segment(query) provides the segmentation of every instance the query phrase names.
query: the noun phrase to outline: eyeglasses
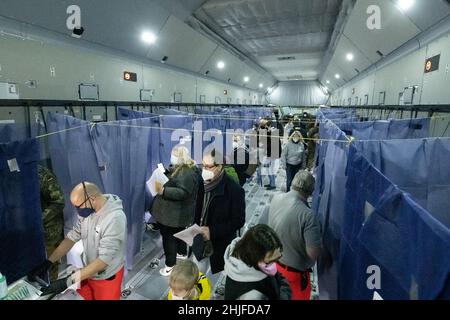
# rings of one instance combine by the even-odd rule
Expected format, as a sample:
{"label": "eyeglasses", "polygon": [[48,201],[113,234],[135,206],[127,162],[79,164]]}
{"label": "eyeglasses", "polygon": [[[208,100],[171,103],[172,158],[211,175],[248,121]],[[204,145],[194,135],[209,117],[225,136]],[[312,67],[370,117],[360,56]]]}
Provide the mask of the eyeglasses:
{"label": "eyeglasses", "polygon": [[269,262],[264,261],[264,263],[269,264],[277,262],[283,257],[283,254],[281,254],[278,258],[270,260]]}
{"label": "eyeglasses", "polygon": [[202,168],[207,169],[213,169],[218,166],[216,164],[210,165],[204,165],[203,163]]}

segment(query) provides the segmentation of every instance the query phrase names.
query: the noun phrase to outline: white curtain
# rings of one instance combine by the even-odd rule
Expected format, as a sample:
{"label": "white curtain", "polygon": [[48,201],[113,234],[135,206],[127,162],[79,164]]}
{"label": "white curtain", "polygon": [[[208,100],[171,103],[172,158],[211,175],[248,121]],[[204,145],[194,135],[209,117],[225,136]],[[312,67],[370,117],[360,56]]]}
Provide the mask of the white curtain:
{"label": "white curtain", "polygon": [[327,103],[328,97],[322,89],[320,85],[317,81],[293,81],[291,82],[280,82],[278,86],[272,93],[268,98],[268,102],[272,104],[284,106],[308,106],[312,105],[316,106],[321,105]]}

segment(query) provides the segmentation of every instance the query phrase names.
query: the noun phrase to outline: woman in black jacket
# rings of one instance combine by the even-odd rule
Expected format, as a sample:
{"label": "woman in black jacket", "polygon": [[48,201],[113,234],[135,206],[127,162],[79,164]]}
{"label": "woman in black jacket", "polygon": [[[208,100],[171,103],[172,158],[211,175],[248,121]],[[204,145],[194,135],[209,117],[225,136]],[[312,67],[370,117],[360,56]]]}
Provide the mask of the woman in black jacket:
{"label": "woman in black jacket", "polygon": [[168,175],[169,181],[163,186],[157,183],[156,188],[158,194],[154,199],[151,211],[159,225],[162,238],[164,251],[166,259],[166,267],[161,269],[160,272],[163,276],[169,276],[172,269],[176,263],[177,253],[184,257],[187,253],[187,248],[184,242],[174,237],[173,235],[192,225],[195,217],[199,187],[199,174],[195,166],[195,162],[190,158],[188,149],[181,146],[173,149],[171,157],[171,168]]}

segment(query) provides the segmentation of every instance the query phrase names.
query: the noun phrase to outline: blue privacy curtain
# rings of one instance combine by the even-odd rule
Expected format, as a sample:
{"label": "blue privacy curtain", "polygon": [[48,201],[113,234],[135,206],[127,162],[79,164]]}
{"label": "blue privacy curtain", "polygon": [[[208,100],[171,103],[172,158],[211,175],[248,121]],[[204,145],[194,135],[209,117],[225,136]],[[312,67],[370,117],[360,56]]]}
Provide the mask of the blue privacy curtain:
{"label": "blue privacy curtain", "polygon": [[[142,129],[142,134],[146,134],[148,136],[147,157],[147,162],[146,181],[148,180],[155,169],[160,162],[160,129],[159,131],[160,123],[160,116],[155,114],[150,113],[141,111],[137,111],[123,108],[118,108],[118,120],[126,120],[148,118],[152,119],[146,122],[151,124],[147,127]],[[146,187],[145,196],[145,207],[146,209],[150,208],[153,198],[151,194]]]}
{"label": "blue privacy curtain", "polygon": [[142,133],[148,135],[148,154],[147,159],[150,161],[148,166],[149,172],[148,178],[160,162],[160,156],[159,158],[160,148],[160,116],[155,114],[146,112],[140,111],[131,110],[123,108],[118,108],[118,120],[129,120],[136,119],[151,118],[151,120],[146,120],[145,123],[149,126],[142,126]]}
{"label": "blue privacy curtain", "polygon": [[117,115],[118,119],[116,120],[128,120],[142,118],[154,117],[158,116],[158,115],[151,113],[150,113],[143,111],[138,111],[125,108],[121,107],[118,107],[117,111]]}
{"label": "blue privacy curtain", "polygon": [[[49,125],[51,133],[72,128],[76,129],[52,135],[49,140],[51,157],[55,173],[67,199],[73,187],[84,180],[98,184],[104,192],[118,195],[122,200],[125,213],[127,217],[128,234],[127,243],[127,267],[132,268],[134,264],[134,258],[141,248],[143,232],[142,226],[145,208],[145,184],[148,166],[150,162],[148,155],[149,136],[143,127],[149,127],[153,125],[152,118],[135,119],[128,121],[120,121],[91,125],[87,122],[70,117],[61,115],[49,114]],[[71,228],[77,218],[69,202],[66,213],[66,228]]]}
{"label": "blue privacy curtain", "polygon": [[188,115],[188,113],[186,112],[181,111],[173,109],[167,108],[159,108],[158,113],[161,115]]}
{"label": "blue privacy curtain", "polygon": [[[217,108],[213,111],[207,111],[197,108],[196,110],[195,121],[202,121],[202,130],[205,132],[209,130],[219,130],[223,133],[218,137],[221,137],[224,154],[230,156],[232,152],[232,136],[231,132],[226,133],[228,129],[234,131],[238,130],[244,133],[253,127],[253,124],[258,122],[260,118],[271,114],[270,108]],[[215,141],[215,137],[211,136],[204,140],[202,144],[204,149],[211,143]]]}
{"label": "blue privacy curtain", "polygon": [[400,299],[450,299],[450,287],[448,282],[450,274],[450,230],[436,220],[407,194],[403,192],[383,175],[352,146],[349,156],[348,177],[346,204],[347,204],[343,236],[341,240],[339,279],[339,295],[341,299],[372,299],[374,291],[367,287],[367,267],[375,265],[381,269],[381,286],[377,291],[385,300]]}
{"label": "blue privacy curtain", "polygon": [[[321,138],[336,141],[321,141],[318,152],[319,158],[313,209],[320,215],[323,231],[324,253],[319,262],[319,285],[322,298],[357,299],[372,299],[375,289],[367,287],[368,268],[375,266],[381,271],[381,286],[376,292],[385,299],[433,299],[448,298],[450,290],[449,236],[450,230],[445,226],[448,213],[448,184],[450,172],[448,139],[426,139],[346,142],[347,137],[339,128],[343,122],[336,125],[319,112]],[[385,131],[385,137],[414,135],[423,123],[416,126],[413,121],[403,121],[392,131]],[[428,213],[417,201],[427,208],[432,203]],[[403,191],[403,187],[412,193],[412,197]],[[335,113],[329,112],[333,118]]]}
{"label": "blue privacy curtain", "polygon": [[88,181],[98,185],[101,190],[105,190],[101,177],[91,139],[91,127],[88,122],[72,117],[52,113],[48,113],[48,128],[49,132],[54,133],[48,137],[48,142],[52,165],[53,170],[64,194],[65,201],[64,218],[65,234],[76,224],[78,217],[70,201],[70,193],[75,186],[83,181]]}
{"label": "blue privacy curtain", "polygon": [[9,284],[23,277],[37,265],[44,261],[46,256],[45,252],[38,172],[37,165],[40,156],[39,147],[36,139],[11,142],[7,144],[0,144],[0,270],[6,277]]}
{"label": "blue privacy curtain", "polygon": [[16,123],[10,122],[12,123],[0,123],[0,143],[7,143],[9,142],[23,140],[29,138],[25,124]]}
{"label": "blue privacy curtain", "polygon": [[450,228],[450,138],[433,138],[431,139],[399,140],[385,141],[363,141],[354,143],[355,147],[378,169],[402,190],[411,194],[414,200],[448,228]]}
{"label": "blue privacy curtain", "polygon": [[322,122],[320,128],[321,134],[321,138],[326,140],[321,142],[318,150],[319,158],[319,162],[316,172],[316,185],[313,197],[313,211],[318,214],[322,225],[322,232],[324,247],[324,252],[318,263],[320,295],[325,299],[338,299],[337,284],[337,278],[340,241],[342,230],[342,224],[345,213],[345,200],[346,191],[345,186],[347,177],[345,173],[346,169],[349,144],[344,134],[331,122]]}
{"label": "blue privacy curtain", "polygon": [[146,118],[127,121],[117,121],[95,126],[91,133],[92,140],[100,173],[106,192],[117,195],[122,199],[124,210],[127,216],[128,233],[127,248],[127,266],[132,269],[134,262],[134,256],[140,252],[143,233],[142,223],[143,223],[145,208],[145,185],[149,161],[148,157],[149,135],[144,132],[151,129],[139,128],[140,127],[151,126],[151,118]]}
{"label": "blue privacy curtain", "polygon": [[343,130],[348,135],[354,136],[357,140],[396,139],[412,139],[429,137],[430,119],[426,118],[422,119],[392,120],[380,121],[338,123],[339,128]]}
{"label": "blue privacy curtain", "polygon": [[[194,140],[194,148],[202,148],[202,155],[205,150],[207,146],[214,142],[216,138],[223,140],[221,144],[223,152],[226,155],[226,133],[229,126],[229,118],[221,113],[211,112],[202,112],[202,114],[196,115],[194,116],[196,126],[195,127],[196,131],[200,128],[197,124],[201,123],[201,128],[202,132],[201,137],[202,143],[198,143],[199,139]],[[200,157],[199,159],[195,159],[198,163],[202,163]],[[198,132],[194,132],[194,136],[197,138]]]}

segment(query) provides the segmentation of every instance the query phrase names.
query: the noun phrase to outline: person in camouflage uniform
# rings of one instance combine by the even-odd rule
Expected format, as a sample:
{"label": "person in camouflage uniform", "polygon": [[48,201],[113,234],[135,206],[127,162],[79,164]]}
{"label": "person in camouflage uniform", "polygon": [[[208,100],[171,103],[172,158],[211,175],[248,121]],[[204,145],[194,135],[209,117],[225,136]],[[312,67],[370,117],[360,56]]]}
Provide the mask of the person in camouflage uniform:
{"label": "person in camouflage uniform", "polygon": [[[57,182],[56,178],[52,172],[47,168],[39,165],[38,170],[40,185],[40,194],[42,211],[43,217],[44,235],[46,251],[49,254],[55,250],[64,238],[64,220],[63,216],[64,202],[64,197],[60,187]],[[53,281],[57,279],[59,263],[54,263],[50,269],[50,280]]]}

